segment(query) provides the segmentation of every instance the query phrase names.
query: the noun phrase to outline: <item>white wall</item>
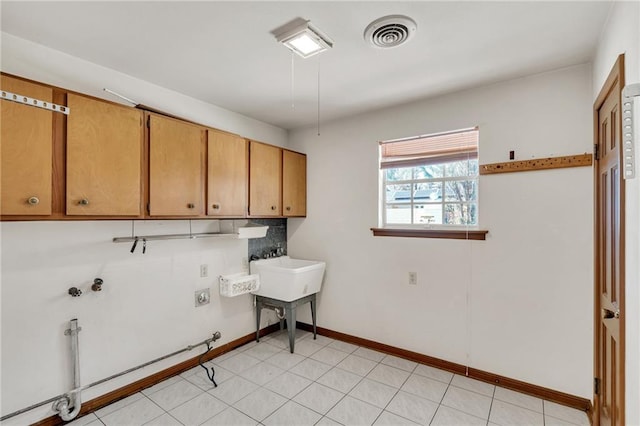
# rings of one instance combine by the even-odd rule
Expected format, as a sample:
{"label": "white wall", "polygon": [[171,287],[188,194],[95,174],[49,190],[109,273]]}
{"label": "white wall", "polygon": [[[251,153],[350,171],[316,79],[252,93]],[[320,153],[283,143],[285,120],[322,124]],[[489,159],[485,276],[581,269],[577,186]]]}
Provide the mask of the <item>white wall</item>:
{"label": "white wall", "polygon": [[[214,347],[255,331],[253,299],[249,294],[228,299],[219,296],[217,281],[218,275],[242,272],[247,256],[247,240],[219,237],[189,240],[148,241],[145,255],[140,242],[134,254],[130,253],[131,243],[113,243],[112,238],[132,235],[132,221],[88,221],[84,222],[2,222],[2,415],[6,414],[68,391],[72,389],[69,340],[63,333],[71,319],[77,318],[82,329],[79,338],[82,385],[87,384],[204,340],[218,329],[223,337]],[[202,353],[204,346],[83,392],[85,401]],[[188,220],[172,221],[135,221],[135,235],[189,233]],[[6,424],[26,424],[52,414],[49,404],[24,416],[11,419]],[[199,308],[194,307],[194,292],[204,288],[211,288],[211,304]],[[192,221],[192,231],[218,231],[218,220]],[[103,291],[90,291],[90,285],[97,276],[104,280]],[[84,294],[73,299],[66,291],[73,286],[80,287]],[[200,264],[209,265],[208,278],[200,278]]]}
{"label": "white wall", "polygon": [[126,103],[119,98],[105,92],[102,88],[107,88],[139,103],[194,122],[235,133],[245,137],[280,146],[286,146],[288,135],[286,130],[265,123],[176,92],[64,53],[3,32],[1,36],[1,58],[0,69],[4,72],[116,102]]}
{"label": "white wall", "polygon": [[[484,176],[480,178],[480,227],[489,231],[486,241],[475,241],[374,237],[369,229],[378,224],[378,141],[475,126],[480,126],[480,164],[507,160],[509,150],[515,150],[516,159],[586,153],[592,151],[591,76],[590,65],[582,65],[400,106],[322,125],[321,137],[309,128],[290,132],[291,148],[308,153],[308,218],[289,220],[289,253],[296,257],[327,260],[326,280],[319,299],[318,325],[583,397],[591,398],[592,367],[592,169],[588,167]],[[418,272],[418,286],[408,286],[407,272]]]}
{"label": "white wall", "polygon": [[[640,255],[640,177],[627,181],[625,197],[626,221],[625,246],[626,254],[626,403],[626,422],[630,425],[640,425],[640,360],[640,266],[638,262]],[[595,100],[618,55],[625,52],[625,76],[627,84],[640,83],[640,2],[614,2],[607,24],[601,36],[593,65],[593,99]],[[640,120],[636,118],[635,152],[637,157],[640,154]],[[640,98],[635,99],[636,116],[640,116]],[[636,174],[640,176],[640,163],[636,160]]]}
{"label": "white wall", "polygon": [[[218,297],[216,276],[240,271],[247,254],[247,241],[216,239],[150,242],[146,255],[128,253],[131,246],[111,243],[113,237],[131,235],[131,221],[97,221],[92,222],[3,222],[0,227],[2,244],[1,289],[2,354],[1,358],[2,390],[1,408],[4,415],[68,391],[72,387],[69,360],[69,338],[63,335],[70,319],[77,318],[83,330],[80,334],[81,378],[84,385],[208,338],[216,329],[222,332],[222,344],[256,330],[251,296],[228,299]],[[106,87],[152,107],[204,124],[284,147],[287,142],[287,131],[223,109],[2,32],[2,71],[114,101],[119,101],[101,90]],[[83,392],[83,399],[88,400],[199,354],[202,348],[197,349]],[[154,233],[189,232],[188,221],[149,222],[136,222],[136,234]],[[49,405],[10,420],[6,424],[27,424],[53,414]],[[212,303],[206,307],[194,308],[194,291],[206,287],[212,287]],[[105,279],[104,290],[99,294],[87,290],[95,276]],[[83,286],[84,295],[76,300],[66,294],[68,287]],[[215,228],[218,221],[193,221],[193,230],[202,227]],[[199,278],[199,264],[209,264],[209,278]],[[263,325],[274,318],[267,314]]]}

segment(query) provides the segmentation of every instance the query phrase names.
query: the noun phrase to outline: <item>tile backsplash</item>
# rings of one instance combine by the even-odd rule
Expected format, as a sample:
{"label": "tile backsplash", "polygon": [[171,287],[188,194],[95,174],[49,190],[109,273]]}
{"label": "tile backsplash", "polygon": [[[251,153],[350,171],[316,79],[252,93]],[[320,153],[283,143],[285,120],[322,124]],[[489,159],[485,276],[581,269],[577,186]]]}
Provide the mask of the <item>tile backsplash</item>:
{"label": "tile backsplash", "polygon": [[250,222],[269,226],[267,234],[264,238],[254,238],[248,240],[248,255],[249,259],[253,255],[263,258],[270,251],[279,247],[283,249],[283,253],[287,255],[287,219],[281,218],[275,218],[273,219],[250,219]]}

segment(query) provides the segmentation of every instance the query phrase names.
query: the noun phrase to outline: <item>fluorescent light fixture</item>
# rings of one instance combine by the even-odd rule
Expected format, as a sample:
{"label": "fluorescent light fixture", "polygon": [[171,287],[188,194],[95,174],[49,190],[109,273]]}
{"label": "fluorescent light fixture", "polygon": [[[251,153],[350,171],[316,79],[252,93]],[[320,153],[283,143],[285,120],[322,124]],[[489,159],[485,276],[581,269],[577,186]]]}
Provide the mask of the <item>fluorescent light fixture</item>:
{"label": "fluorescent light fixture", "polygon": [[333,42],[324,34],[310,24],[310,21],[306,21],[305,23],[276,36],[277,41],[281,43],[288,48],[303,58],[307,58],[329,49],[333,46]]}

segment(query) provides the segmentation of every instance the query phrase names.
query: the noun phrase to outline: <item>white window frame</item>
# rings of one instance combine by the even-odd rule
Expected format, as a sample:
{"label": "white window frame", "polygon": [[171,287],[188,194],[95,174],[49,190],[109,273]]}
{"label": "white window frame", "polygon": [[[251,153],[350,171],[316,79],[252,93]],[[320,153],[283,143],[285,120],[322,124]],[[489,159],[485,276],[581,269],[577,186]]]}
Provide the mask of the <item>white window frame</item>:
{"label": "white window frame", "polygon": [[[403,180],[387,180],[387,168],[379,168],[379,215],[380,221],[379,225],[383,228],[392,229],[439,229],[444,230],[479,229],[480,218],[479,186],[479,167],[468,167],[468,170],[475,170],[477,173],[460,176],[446,176],[446,164],[453,162],[446,159],[441,163],[431,160],[421,165],[441,165],[443,169],[442,177],[426,178],[415,178],[415,168],[422,164],[411,165],[412,173],[411,179]],[[417,223],[414,205],[440,205],[442,221],[445,217],[445,208],[446,204],[458,204],[462,208],[476,204],[476,224],[470,224]],[[464,202],[446,201],[446,182],[474,181],[476,188],[476,200]],[[414,185],[423,183],[439,183],[441,188],[441,195],[439,200],[435,201],[414,199]],[[407,206],[410,210],[411,223],[387,223],[387,207],[392,205]],[[387,185],[410,185],[409,200],[405,202],[387,202]],[[467,161],[479,161],[475,158],[468,158]],[[449,133],[463,132],[470,129],[465,129]],[[415,138],[423,138],[432,135],[426,135]],[[409,168],[402,165],[396,168]],[[382,154],[380,153],[379,160]]]}

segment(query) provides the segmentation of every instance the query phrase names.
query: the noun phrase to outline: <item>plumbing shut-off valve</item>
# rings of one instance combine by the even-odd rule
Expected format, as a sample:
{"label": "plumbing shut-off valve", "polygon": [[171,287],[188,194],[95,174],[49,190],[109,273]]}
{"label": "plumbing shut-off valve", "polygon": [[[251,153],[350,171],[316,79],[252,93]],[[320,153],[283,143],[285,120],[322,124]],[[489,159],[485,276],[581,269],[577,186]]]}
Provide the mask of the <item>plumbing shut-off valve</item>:
{"label": "plumbing shut-off valve", "polygon": [[99,291],[103,290],[102,289],[103,280],[100,278],[96,278],[94,279],[94,283],[91,287],[92,290],[96,292]]}
{"label": "plumbing shut-off valve", "polygon": [[82,295],[82,291],[76,287],[70,287],[67,293],[73,297],[78,297]]}
{"label": "plumbing shut-off valve", "polygon": [[[104,282],[101,278],[95,278],[92,285],[91,286],[91,290],[95,292],[98,292],[102,290],[102,286]],[[82,295],[82,290],[75,286],[68,289],[68,294],[72,296],[73,297],[78,297]]]}

